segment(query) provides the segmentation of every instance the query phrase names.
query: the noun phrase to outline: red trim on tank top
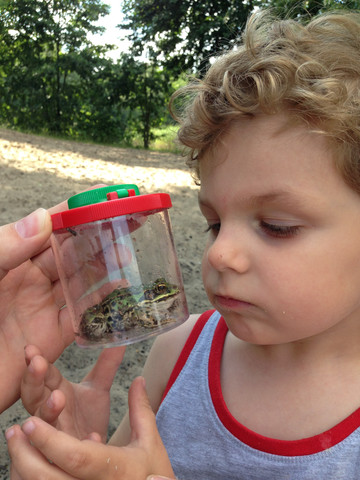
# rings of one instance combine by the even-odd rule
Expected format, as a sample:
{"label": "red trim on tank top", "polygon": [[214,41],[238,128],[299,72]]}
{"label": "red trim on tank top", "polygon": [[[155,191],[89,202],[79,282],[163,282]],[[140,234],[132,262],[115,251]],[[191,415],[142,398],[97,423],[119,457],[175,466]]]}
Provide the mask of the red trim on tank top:
{"label": "red trim on tank top", "polygon": [[228,431],[242,442],[253,448],[266,453],[285,456],[301,456],[315,454],[325,450],[341,442],[358,428],[360,423],[360,408],[344,420],[332,428],[318,435],[300,440],[290,441],[278,440],[263,436],[252,431],[244,426],[234,418],[228,409],[222,394],[220,378],[220,368],[223,348],[228,328],[223,318],[221,318],[216,328],[213,339],[209,362],[209,388],[215,410],[221,422]]}
{"label": "red trim on tank top", "polygon": [[201,333],[203,328],[208,320],[215,310],[209,310],[200,315],[200,316],[196,322],[179,356],[172,372],[169,378],[167,385],[163,394],[161,402],[162,402],[173,385],[177,378],[187,361],[189,356],[197,341]]}

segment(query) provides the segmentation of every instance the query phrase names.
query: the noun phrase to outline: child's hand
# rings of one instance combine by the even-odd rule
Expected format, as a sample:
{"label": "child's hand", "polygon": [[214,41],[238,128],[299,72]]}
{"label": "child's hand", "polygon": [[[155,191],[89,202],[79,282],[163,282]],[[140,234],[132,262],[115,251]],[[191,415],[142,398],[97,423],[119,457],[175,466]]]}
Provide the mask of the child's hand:
{"label": "child's hand", "polygon": [[45,477],[49,480],[68,480],[76,478],[82,480],[145,480],[153,471],[174,479],[174,474],[164,446],[157,430],[155,416],[151,409],[146,393],[143,380],[140,376],[133,383],[129,392],[129,413],[132,432],[131,443],[125,447],[116,447],[98,443],[96,436],[91,436],[85,440],[78,440],[67,434],[57,430],[37,417],[32,417],[23,424],[22,428],[16,425],[6,432],[9,451],[12,461],[12,479],[31,480]]}
{"label": "child's hand", "polygon": [[47,362],[37,347],[30,345],[25,348],[25,356],[28,367],[24,375],[21,387],[21,396],[24,406],[31,415],[35,415],[62,431],[80,439],[84,439],[92,432],[100,433],[101,441],[105,442],[107,433],[110,408],[110,398],[109,394],[113,379],[125,353],[125,347],[120,347],[103,350],[91,372],[78,384],[74,384],[66,380],[55,366]]}

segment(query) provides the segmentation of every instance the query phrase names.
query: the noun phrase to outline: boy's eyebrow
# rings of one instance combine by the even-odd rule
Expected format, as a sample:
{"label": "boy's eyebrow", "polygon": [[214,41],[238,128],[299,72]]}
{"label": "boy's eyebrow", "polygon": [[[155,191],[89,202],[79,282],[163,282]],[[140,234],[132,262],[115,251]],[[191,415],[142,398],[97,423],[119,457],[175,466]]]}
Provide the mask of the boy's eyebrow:
{"label": "boy's eyebrow", "polygon": [[297,205],[304,203],[302,198],[301,198],[293,192],[285,190],[278,190],[280,191],[269,192],[269,193],[257,196],[258,195],[250,196],[247,200],[247,202],[252,205],[260,206],[267,203],[271,203],[277,201],[283,201],[288,204],[292,204]]}
{"label": "boy's eyebrow", "polygon": [[[301,195],[297,194],[297,192],[289,190],[278,190],[260,195],[252,195],[248,197],[243,197],[239,196],[237,200],[241,203],[247,204],[251,206],[256,206],[258,207],[268,203],[279,202],[285,202],[288,206],[301,207],[309,202]],[[200,205],[211,206],[211,199],[203,198],[200,191],[199,193],[198,200]]]}

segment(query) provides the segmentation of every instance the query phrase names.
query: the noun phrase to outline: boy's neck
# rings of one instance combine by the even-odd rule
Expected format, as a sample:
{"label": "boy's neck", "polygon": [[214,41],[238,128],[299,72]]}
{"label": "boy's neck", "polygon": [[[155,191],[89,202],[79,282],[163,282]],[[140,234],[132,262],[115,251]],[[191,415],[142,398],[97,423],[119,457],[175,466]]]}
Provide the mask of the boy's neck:
{"label": "boy's neck", "polygon": [[[339,363],[343,362],[346,364],[354,362],[356,363],[360,362],[360,318],[353,317],[339,323],[322,333],[311,337],[287,343],[268,345],[259,345],[247,344],[234,337],[234,346],[256,359],[260,362],[271,363],[274,367],[277,365],[282,367],[293,368],[297,366],[304,368],[307,364],[312,368],[318,364],[330,363],[334,362]],[[229,336],[233,335],[229,332]]]}
{"label": "boy's neck", "polygon": [[[265,436],[287,440],[293,440],[316,435],[334,426],[360,407],[360,378],[358,374],[360,370],[360,338],[349,339],[349,345],[344,345],[340,338],[316,338],[280,345],[262,346],[246,344],[229,333],[225,341],[221,367],[221,383],[225,401],[234,417],[247,427]],[[284,418],[288,419],[284,425]]]}

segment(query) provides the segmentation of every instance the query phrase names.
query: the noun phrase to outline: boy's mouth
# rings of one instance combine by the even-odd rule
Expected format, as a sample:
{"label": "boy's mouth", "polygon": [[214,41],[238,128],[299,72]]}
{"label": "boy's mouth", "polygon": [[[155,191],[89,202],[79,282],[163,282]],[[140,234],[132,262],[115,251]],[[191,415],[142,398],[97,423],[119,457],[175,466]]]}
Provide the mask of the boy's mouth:
{"label": "boy's mouth", "polygon": [[244,301],[245,300],[240,300],[229,297],[219,295],[215,295],[214,300],[217,306],[218,306],[222,309],[231,310],[240,310],[252,307],[253,305],[254,304]]}

